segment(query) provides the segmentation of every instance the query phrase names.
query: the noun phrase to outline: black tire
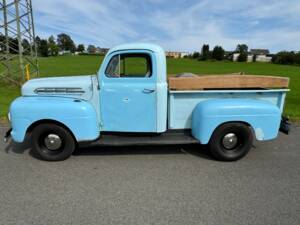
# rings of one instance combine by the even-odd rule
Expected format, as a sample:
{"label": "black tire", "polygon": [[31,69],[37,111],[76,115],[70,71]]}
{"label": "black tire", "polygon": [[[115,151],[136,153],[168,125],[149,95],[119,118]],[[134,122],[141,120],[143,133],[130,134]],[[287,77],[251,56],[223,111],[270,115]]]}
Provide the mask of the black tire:
{"label": "black tire", "polygon": [[210,152],[215,159],[223,161],[234,161],[242,158],[248,153],[252,146],[253,140],[253,136],[251,128],[245,124],[241,123],[227,123],[218,127],[213,133],[209,143]]}
{"label": "black tire", "polygon": [[[72,135],[68,130],[61,126],[54,124],[48,123],[44,123],[46,124],[41,124],[37,126],[33,129],[32,136],[32,150],[35,155],[39,158],[46,161],[61,161],[69,158],[76,148],[76,144]],[[52,141],[54,137],[54,142]]]}

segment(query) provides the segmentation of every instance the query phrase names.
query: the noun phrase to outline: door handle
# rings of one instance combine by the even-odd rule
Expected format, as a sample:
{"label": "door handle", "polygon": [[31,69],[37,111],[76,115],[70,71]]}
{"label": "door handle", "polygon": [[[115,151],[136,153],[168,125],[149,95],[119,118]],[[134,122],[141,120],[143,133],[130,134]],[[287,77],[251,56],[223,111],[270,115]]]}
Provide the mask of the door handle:
{"label": "door handle", "polygon": [[145,88],[143,91],[143,93],[152,93],[156,90],[155,89],[151,89]]}

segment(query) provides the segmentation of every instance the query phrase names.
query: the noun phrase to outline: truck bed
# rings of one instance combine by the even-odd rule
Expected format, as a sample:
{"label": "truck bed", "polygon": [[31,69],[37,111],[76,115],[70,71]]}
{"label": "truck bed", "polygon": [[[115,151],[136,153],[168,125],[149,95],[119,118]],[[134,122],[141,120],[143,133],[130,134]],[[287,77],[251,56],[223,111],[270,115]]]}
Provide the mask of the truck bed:
{"label": "truck bed", "polygon": [[278,88],[287,88],[289,83],[289,78],[283,77],[270,76],[252,75],[235,75],[231,74],[229,75],[203,75],[188,77],[179,77],[169,76],[168,80],[169,86],[169,90],[191,90],[224,89],[255,89]]}
{"label": "truck bed", "polygon": [[279,108],[282,113],[283,110],[284,102],[287,90],[289,89],[247,89],[239,90],[235,89],[227,90],[221,89],[223,90],[169,90],[168,111],[168,129],[191,129],[191,123],[192,113],[197,104],[203,101],[211,99],[239,98],[244,99],[254,99],[267,101],[275,105]]}

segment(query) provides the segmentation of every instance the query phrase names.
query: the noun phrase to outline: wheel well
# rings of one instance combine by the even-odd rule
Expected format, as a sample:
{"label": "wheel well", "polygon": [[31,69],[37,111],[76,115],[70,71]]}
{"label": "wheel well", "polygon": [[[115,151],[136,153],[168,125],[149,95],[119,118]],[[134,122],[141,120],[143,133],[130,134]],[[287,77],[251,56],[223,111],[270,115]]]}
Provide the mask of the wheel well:
{"label": "wheel well", "polygon": [[223,123],[222,123],[217,126],[213,131],[213,133],[220,127],[225,124],[236,123],[238,123],[246,125],[249,127],[252,133],[253,137],[256,137],[253,127],[251,126],[252,125],[244,121],[228,121]]}
{"label": "wheel well", "polygon": [[66,129],[71,135],[76,142],[76,139],[72,131],[64,124],[58,121],[49,119],[42,119],[44,120],[40,120],[36,121],[30,125],[27,129],[26,134],[31,133],[35,127],[36,127],[41,124],[49,123],[57,125],[62,127]]}

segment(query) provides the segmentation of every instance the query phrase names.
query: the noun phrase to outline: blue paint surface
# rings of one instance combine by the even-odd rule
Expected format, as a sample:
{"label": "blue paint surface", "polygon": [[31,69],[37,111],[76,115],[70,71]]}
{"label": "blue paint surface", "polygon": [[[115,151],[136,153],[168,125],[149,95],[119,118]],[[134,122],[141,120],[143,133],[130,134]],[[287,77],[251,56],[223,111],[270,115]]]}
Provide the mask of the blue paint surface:
{"label": "blue paint surface", "polygon": [[54,97],[20,97],[13,101],[10,107],[11,122],[12,128],[12,136],[14,141],[19,142],[23,141],[27,130],[30,125],[37,121],[44,120],[52,120],[63,124],[70,129],[77,141],[95,140],[99,135],[99,127],[98,127],[96,111],[90,103],[86,101],[74,102],[74,99],[70,98]]}
{"label": "blue paint surface", "polygon": [[214,130],[220,125],[227,122],[244,122],[250,125],[253,129],[258,140],[269,140],[274,138],[277,136],[281,119],[281,114],[279,108],[269,102],[260,100],[248,99],[213,99],[204,101],[198,104],[193,111],[192,116],[192,135],[196,138],[203,144],[207,144]]}

